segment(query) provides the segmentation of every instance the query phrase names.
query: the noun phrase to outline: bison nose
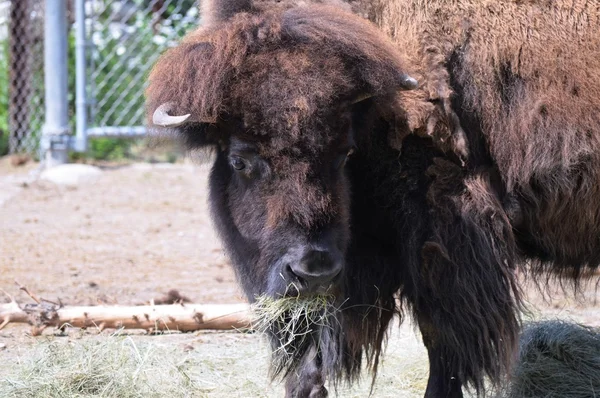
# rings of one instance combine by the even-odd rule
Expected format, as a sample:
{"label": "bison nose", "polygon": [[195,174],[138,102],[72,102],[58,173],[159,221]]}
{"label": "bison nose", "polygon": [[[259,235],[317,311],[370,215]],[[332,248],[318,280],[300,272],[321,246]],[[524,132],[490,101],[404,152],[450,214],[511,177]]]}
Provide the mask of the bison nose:
{"label": "bison nose", "polygon": [[324,287],[336,277],[340,273],[342,266],[341,261],[334,261],[330,253],[326,251],[313,250],[305,254],[299,262],[291,265],[290,270],[302,285],[303,289],[309,292],[314,292],[321,287]]}

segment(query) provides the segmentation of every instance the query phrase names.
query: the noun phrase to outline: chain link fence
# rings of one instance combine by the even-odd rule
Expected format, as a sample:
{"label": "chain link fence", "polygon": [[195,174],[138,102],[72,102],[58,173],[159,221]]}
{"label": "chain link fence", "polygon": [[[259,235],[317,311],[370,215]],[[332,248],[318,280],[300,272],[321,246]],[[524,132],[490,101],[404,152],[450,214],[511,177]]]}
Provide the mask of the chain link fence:
{"label": "chain link fence", "polygon": [[0,154],[22,152],[33,153],[38,147],[41,128],[44,118],[43,63],[43,41],[44,2],[34,0],[18,0],[12,1],[0,0]]}
{"label": "chain link fence", "polygon": [[86,5],[87,56],[88,96],[88,136],[126,136],[144,134],[144,99],[143,94],[148,73],[160,54],[169,46],[173,45],[188,31],[198,25],[198,9],[194,0],[145,0],[129,1],[87,0]]}
{"label": "chain link fence", "polygon": [[[82,150],[94,143],[94,138],[111,139],[144,135],[144,91],[148,73],[158,57],[165,49],[176,44],[183,35],[199,25],[198,0],[65,0],[68,35],[68,100],[69,128],[71,132],[77,131],[77,140],[71,138],[69,146]],[[0,0],[0,154],[23,152],[35,154],[40,145],[44,122],[44,40],[44,6],[45,0]]]}

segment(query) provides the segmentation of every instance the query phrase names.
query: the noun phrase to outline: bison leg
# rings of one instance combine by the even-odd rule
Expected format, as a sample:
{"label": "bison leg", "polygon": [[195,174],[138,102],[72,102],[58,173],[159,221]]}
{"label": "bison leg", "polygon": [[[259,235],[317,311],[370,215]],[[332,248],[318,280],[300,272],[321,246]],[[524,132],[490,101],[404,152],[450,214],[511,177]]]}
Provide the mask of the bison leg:
{"label": "bison leg", "polygon": [[328,392],[324,385],[325,380],[320,363],[320,360],[315,348],[312,348],[306,355],[302,365],[296,371],[289,375],[286,381],[286,398],[324,398],[328,396]]}
{"label": "bison leg", "polygon": [[425,398],[462,398],[462,384],[458,376],[454,374],[448,365],[448,362],[444,360],[443,351],[439,345],[435,343],[434,333],[428,323],[420,322],[420,328],[423,338],[423,340],[428,352],[429,364],[429,378],[425,394]]}
{"label": "bison leg", "polygon": [[413,309],[418,317],[431,362],[431,375],[426,397],[460,397],[460,384],[468,385],[480,395],[485,393],[484,378],[496,385],[502,383],[509,369],[518,341],[520,293],[515,276],[516,253],[512,228],[493,184],[491,173],[481,172],[467,176],[458,166],[438,158],[428,171],[433,179],[427,197],[431,212],[431,230],[422,247],[420,268],[416,271],[418,284],[413,293]]}
{"label": "bison leg", "polygon": [[439,350],[434,348],[428,348],[428,352],[430,364],[430,371],[427,387],[425,394],[425,398],[463,398],[461,384],[460,380],[451,373],[445,366]]}

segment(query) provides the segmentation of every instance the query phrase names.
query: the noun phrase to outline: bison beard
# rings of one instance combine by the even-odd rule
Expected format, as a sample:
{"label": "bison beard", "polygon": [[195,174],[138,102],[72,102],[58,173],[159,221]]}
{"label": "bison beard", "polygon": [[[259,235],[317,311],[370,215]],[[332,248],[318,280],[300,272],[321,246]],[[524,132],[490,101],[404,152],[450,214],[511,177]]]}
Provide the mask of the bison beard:
{"label": "bison beard", "polygon": [[339,311],[335,304],[335,298],[331,296],[315,296],[307,298],[290,297],[290,298],[275,299],[260,296],[253,306],[256,315],[255,328],[268,336],[272,346],[271,377],[282,377],[288,380],[288,395],[293,397],[302,396],[318,397],[328,395],[324,384],[326,379],[338,380],[338,373],[328,375],[328,371],[338,371],[338,364],[347,349],[337,316]]}
{"label": "bison beard", "polygon": [[[214,221],[249,301],[263,295],[288,300],[288,283],[297,283],[299,298],[313,297],[332,287],[336,299],[315,311],[322,318],[299,329],[288,322],[301,307],[293,305],[264,327],[274,347],[273,374],[286,377],[287,396],[297,398],[325,396],[324,382],[356,381],[364,364],[375,375],[387,328],[394,316],[412,316],[420,328],[429,356],[430,374],[425,397],[461,398],[464,385],[485,396],[485,378],[499,386],[507,375],[516,351],[522,301],[515,270],[521,264],[531,265],[534,277],[545,271],[578,278],[591,273],[600,263],[600,130],[600,16],[593,2],[555,0],[483,2],[476,0],[374,0],[364,7],[396,43],[366,21],[333,8],[318,6],[294,7],[291,0],[269,8],[269,1],[219,0],[206,5],[206,24],[160,58],[151,75],[147,93],[149,115],[156,125],[173,128],[193,148],[213,148],[217,154],[210,180],[210,199]],[[414,71],[420,83],[407,75],[406,70]]]}

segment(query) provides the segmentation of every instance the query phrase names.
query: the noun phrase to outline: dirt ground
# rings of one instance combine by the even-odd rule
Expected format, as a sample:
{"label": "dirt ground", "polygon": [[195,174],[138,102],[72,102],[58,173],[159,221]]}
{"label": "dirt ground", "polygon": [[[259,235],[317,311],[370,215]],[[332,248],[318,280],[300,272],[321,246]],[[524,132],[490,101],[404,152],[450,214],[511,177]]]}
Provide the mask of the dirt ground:
{"label": "dirt ground", "polygon": [[[244,300],[211,225],[207,209],[207,165],[177,164],[139,164],[105,166],[99,178],[73,186],[62,186],[38,179],[37,164],[15,168],[5,159],[0,159],[0,287],[25,304],[30,299],[16,287],[15,279],[39,296],[71,305],[104,303],[140,304],[162,295],[170,289],[176,289],[196,303],[236,303]],[[250,334],[205,332],[181,335],[145,336],[133,332],[136,339],[174,347],[180,355],[194,359],[207,389],[201,396],[220,397],[282,396],[281,387],[267,381],[268,352],[260,336]],[[425,353],[411,326],[406,324],[394,331],[373,397],[422,397],[427,372]],[[552,304],[546,304],[536,289],[528,288],[533,318],[558,317],[600,326],[600,309],[597,303],[595,285],[584,287],[584,301],[565,296],[554,288]],[[48,330],[42,337],[30,337],[26,326],[10,325],[0,332],[0,363],[22,361],[47,341],[65,339]],[[368,395],[369,383],[367,379],[358,388],[340,390],[337,396],[360,397]],[[69,332],[68,341],[105,338],[107,332]]]}

